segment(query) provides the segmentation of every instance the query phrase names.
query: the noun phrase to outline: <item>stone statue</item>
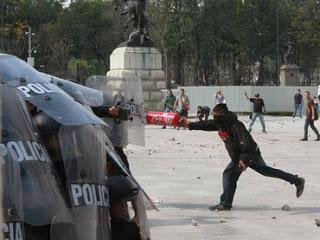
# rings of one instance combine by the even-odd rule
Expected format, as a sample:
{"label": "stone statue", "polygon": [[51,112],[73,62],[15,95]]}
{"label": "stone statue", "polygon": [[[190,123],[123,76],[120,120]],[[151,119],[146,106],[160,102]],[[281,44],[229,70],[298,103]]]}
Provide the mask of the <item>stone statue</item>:
{"label": "stone statue", "polygon": [[288,51],[285,53],[284,58],[284,62],[286,65],[291,64],[296,64],[296,50],[295,45],[294,43],[290,41],[288,44]]}
{"label": "stone statue", "polygon": [[[122,3],[123,7],[121,13],[121,15],[128,15],[129,19],[125,25],[126,29],[129,25],[129,23],[133,22],[133,29],[129,36],[129,37],[126,43],[127,46],[152,46],[153,44],[151,40],[150,39],[148,29],[149,25],[148,24],[148,20],[146,10],[146,1],[148,0],[122,0]],[[115,0],[116,6],[116,10],[120,4],[119,0]]]}

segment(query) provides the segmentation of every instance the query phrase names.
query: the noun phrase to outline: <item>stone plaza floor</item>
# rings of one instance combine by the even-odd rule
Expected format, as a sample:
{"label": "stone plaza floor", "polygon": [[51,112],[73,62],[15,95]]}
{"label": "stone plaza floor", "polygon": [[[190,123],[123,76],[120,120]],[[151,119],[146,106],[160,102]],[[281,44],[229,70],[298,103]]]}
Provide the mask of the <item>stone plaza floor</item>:
{"label": "stone plaza floor", "polygon": [[[281,180],[265,177],[248,168],[240,177],[232,211],[223,212],[213,212],[208,210],[209,206],[218,203],[222,188],[222,172],[230,161],[223,143],[216,132],[177,130],[170,127],[163,129],[159,126],[146,126],[146,148],[129,145],[126,149],[132,171],[143,187],[155,201],[161,212],[147,211],[150,220],[152,240],[206,240],[227,239],[248,240],[252,239],[269,240],[285,240],[320,239],[320,228],[315,224],[315,220],[320,218],[320,142],[314,142],[315,134],[309,129],[310,141],[304,142],[298,141],[303,135],[304,119],[297,118],[293,121],[292,117],[275,117],[265,116],[268,134],[263,134],[258,119],[253,127],[252,136],[259,145],[263,158],[268,165],[302,176],[306,179],[305,191],[299,199],[295,197],[295,187]],[[239,118],[248,126],[248,116],[243,116]],[[320,120],[315,124],[320,130]],[[286,211],[282,209],[284,205],[288,206]]]}

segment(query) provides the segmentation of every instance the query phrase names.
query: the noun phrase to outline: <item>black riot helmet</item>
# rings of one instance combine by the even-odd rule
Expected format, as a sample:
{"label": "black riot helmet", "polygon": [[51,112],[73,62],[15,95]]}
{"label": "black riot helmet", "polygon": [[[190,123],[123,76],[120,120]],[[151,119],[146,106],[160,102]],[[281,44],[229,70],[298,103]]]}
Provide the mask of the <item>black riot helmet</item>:
{"label": "black riot helmet", "polygon": [[109,190],[110,196],[110,200],[111,202],[116,201],[129,201],[134,199],[138,193],[139,189],[130,182],[126,177],[122,175],[117,175],[119,176],[112,176],[108,177],[107,184]]}
{"label": "black riot helmet", "polygon": [[42,136],[45,136],[51,134],[57,134],[61,125],[56,121],[43,112],[40,112],[36,114],[33,119],[35,124],[36,124]]}

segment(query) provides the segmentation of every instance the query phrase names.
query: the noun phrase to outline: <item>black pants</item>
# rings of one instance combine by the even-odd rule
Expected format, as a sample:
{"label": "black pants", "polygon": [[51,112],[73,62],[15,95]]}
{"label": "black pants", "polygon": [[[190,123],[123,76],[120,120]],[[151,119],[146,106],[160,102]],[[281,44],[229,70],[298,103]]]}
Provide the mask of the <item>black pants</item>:
{"label": "black pants", "polygon": [[[223,173],[223,193],[220,199],[220,204],[225,205],[223,206],[231,207],[236,189],[238,180],[242,172],[238,165],[233,162],[231,162],[226,168]],[[286,181],[293,184],[297,181],[297,175],[293,175],[289,173],[284,172],[284,171],[267,166],[261,155],[254,164],[248,166],[257,172],[265,176],[270,177],[278,178]]]}
{"label": "black pants", "polygon": [[304,138],[307,139],[308,137],[308,130],[309,124],[311,128],[317,136],[318,137],[320,137],[319,133],[317,129],[314,125],[314,121],[312,119],[308,118],[305,119],[304,132]]}

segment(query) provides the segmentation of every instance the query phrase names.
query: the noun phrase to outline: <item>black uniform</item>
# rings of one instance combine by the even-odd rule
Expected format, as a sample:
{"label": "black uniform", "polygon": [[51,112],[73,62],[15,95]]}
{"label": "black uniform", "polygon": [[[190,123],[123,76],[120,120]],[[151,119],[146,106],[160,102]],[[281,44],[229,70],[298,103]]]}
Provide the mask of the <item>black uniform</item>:
{"label": "black uniform", "polygon": [[189,129],[192,130],[218,131],[219,136],[223,141],[231,159],[231,161],[224,171],[223,174],[223,194],[221,195],[220,204],[228,208],[231,208],[235,191],[236,191],[237,181],[243,171],[239,166],[239,160],[243,160],[247,166],[263,175],[270,177],[274,177],[282,179],[293,184],[297,183],[298,176],[287,173],[278,169],[275,169],[267,166],[262,157],[258,146],[253,139],[250,134],[246,129],[243,123],[238,120],[236,114],[232,112],[228,112],[219,119],[210,120],[202,122],[194,123],[189,123]]}

